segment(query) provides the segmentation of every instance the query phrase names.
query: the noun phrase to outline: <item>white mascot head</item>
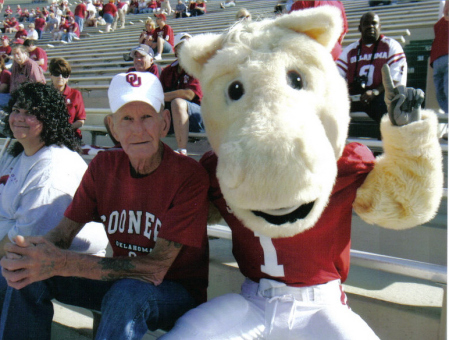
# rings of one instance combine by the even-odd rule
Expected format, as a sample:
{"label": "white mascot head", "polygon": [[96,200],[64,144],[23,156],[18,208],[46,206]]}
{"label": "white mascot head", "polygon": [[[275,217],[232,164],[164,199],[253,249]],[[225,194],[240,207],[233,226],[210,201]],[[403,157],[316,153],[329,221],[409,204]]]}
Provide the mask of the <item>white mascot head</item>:
{"label": "white mascot head", "polygon": [[346,82],[339,74],[330,53],[341,32],[342,24],[339,9],[324,6],[317,8],[294,12],[276,19],[257,22],[240,22],[223,35],[206,34],[197,36],[184,43],[181,49],[180,61],[185,70],[200,80],[203,91],[202,113],[209,141],[218,158],[217,175],[223,195],[228,205],[247,228],[270,237],[289,237],[309,229],[316,223],[327,203],[337,174],[337,162],[344,148],[349,121],[349,103]]}

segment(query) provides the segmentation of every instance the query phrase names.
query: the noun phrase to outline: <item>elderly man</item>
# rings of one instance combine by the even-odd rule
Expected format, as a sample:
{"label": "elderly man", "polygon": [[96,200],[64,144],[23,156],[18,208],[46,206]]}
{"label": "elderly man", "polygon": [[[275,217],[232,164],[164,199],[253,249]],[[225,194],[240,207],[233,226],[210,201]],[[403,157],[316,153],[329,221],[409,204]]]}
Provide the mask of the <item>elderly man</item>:
{"label": "elderly man", "polygon": [[159,78],[159,70],[156,64],[153,63],[154,54],[152,49],[148,45],[142,44],[132,49],[129,55],[134,61],[134,67],[129,68],[127,72],[136,72],[134,71],[143,72],[149,72],[153,74]]}
{"label": "elderly man", "polygon": [[373,12],[367,12],[361,17],[360,21],[359,30],[361,34],[361,39],[351,44],[344,49],[337,61],[337,65],[340,73],[347,81],[351,98],[351,112],[359,111],[366,112],[379,126],[382,116],[388,111],[384,100],[384,88],[382,82],[381,68],[384,64],[388,64],[390,68],[392,78],[395,86],[402,85],[406,85],[407,75],[407,64],[404,52],[400,44],[396,41],[381,34],[381,26],[379,16]]}
{"label": "elderly man", "polygon": [[[115,138],[120,141],[122,148],[99,153],[91,163],[63,219],[57,227],[43,237],[18,237],[4,247],[8,255],[1,260],[2,272],[9,285],[3,308],[0,332],[4,339],[30,339],[37,333],[41,339],[49,339],[53,312],[51,299],[55,298],[61,302],[101,311],[103,316],[95,339],[141,339],[148,329],[169,329],[180,315],[206,299],[208,264],[206,225],[208,203],[206,197],[209,184],[206,172],[195,160],[177,154],[161,142],[170,127],[170,114],[163,109],[164,97],[161,84],[155,76],[149,73],[136,72],[117,75],[112,79],[108,93],[110,106],[113,113],[110,122]],[[88,221],[103,221],[113,252],[113,258],[101,258],[72,252],[67,250],[73,238]]]}

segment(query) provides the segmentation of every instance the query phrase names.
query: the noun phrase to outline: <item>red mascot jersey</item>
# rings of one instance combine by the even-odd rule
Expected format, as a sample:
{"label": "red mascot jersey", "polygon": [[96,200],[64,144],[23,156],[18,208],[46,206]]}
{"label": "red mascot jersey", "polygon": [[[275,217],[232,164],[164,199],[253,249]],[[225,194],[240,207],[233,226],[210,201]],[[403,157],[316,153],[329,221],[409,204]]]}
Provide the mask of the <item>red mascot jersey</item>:
{"label": "red mascot jersey", "polygon": [[211,186],[209,190],[209,198],[217,207],[232,230],[233,253],[236,259],[242,274],[256,282],[262,278],[266,278],[280,281],[290,286],[306,286],[322,284],[332,280],[341,279],[344,283],[349,271],[350,249],[350,239],[352,212],[352,205],[356,195],[356,191],[364,181],[368,173],[373,169],[375,159],[372,153],[366,146],[356,143],[351,143],[345,147],[342,157],[338,161],[338,175],[328,205],[314,227],[293,237],[285,238],[270,238],[263,236],[258,236],[253,232],[245,227],[230,211],[222,195],[216,175],[217,157],[212,151],[204,155],[201,162],[208,172],[211,180]]}

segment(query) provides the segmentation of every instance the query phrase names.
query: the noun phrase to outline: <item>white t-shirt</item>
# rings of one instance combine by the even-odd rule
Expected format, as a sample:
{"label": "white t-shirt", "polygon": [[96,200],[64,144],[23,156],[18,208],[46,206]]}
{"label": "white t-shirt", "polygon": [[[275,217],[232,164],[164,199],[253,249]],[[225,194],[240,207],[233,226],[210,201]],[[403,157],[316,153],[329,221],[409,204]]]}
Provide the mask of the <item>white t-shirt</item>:
{"label": "white t-shirt", "polygon": [[[24,152],[15,157],[5,153],[0,162],[0,240],[7,235],[11,241],[17,235],[30,236],[43,235],[56,226],[62,218],[75,193],[87,167],[81,156],[65,147],[52,146],[44,147],[32,156],[26,156]],[[97,253],[103,251],[107,244],[107,239],[103,226],[98,223],[86,225],[74,241],[70,249],[91,253]]]}
{"label": "white t-shirt", "polygon": [[38,40],[38,35],[37,31],[33,29],[34,30],[30,30],[27,35],[27,39]]}

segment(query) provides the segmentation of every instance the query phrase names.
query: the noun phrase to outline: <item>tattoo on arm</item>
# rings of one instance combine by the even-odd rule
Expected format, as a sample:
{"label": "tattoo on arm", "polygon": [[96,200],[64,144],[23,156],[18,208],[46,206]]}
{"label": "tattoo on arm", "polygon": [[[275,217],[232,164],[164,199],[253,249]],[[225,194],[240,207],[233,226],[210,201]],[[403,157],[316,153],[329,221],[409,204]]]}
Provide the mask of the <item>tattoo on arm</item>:
{"label": "tattoo on arm", "polygon": [[135,266],[130,259],[122,259],[118,261],[113,258],[103,258],[98,261],[102,270],[107,271],[102,277],[102,280],[114,280],[123,277],[123,273],[129,271],[134,270]]}

